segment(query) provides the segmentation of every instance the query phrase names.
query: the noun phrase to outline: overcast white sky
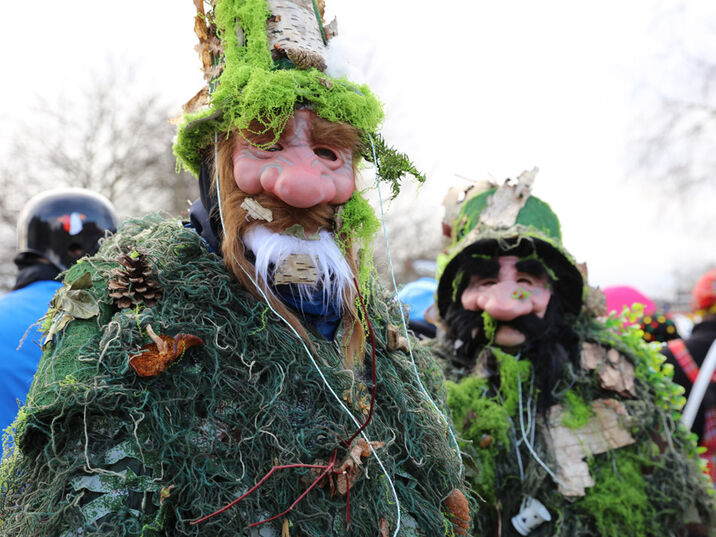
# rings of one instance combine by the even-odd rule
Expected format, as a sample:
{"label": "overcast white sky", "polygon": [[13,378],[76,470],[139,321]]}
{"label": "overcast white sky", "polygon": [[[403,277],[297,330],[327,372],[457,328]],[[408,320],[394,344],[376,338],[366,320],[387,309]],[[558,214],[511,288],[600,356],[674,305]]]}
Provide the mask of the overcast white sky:
{"label": "overcast white sky", "polygon": [[[387,116],[383,132],[390,143],[409,153],[429,178],[416,203],[419,215],[439,221],[441,197],[458,174],[477,179],[514,177],[525,169],[540,166],[534,192],[552,205],[562,221],[565,246],[581,261],[588,261],[591,282],[602,286],[624,283],[638,286],[650,296],[667,296],[673,286],[673,272],[689,263],[716,262],[716,238],[672,232],[672,223],[659,218],[653,197],[643,183],[627,182],[627,152],[643,83],[668,85],[678,78],[678,68],[663,61],[664,44],[670,39],[682,40],[685,47],[697,50],[709,46],[707,21],[716,21],[714,2],[690,2],[688,13],[665,19],[666,7],[673,2],[606,0],[601,2],[510,0],[445,0],[438,2],[411,0],[328,0],[328,9],[338,15],[341,44],[348,52],[354,80],[368,83],[386,104]],[[28,5],[2,0],[5,14],[14,13],[12,24],[6,19],[0,38],[4,78],[0,91],[0,141],[4,144],[12,135],[17,120],[30,112],[38,94],[51,102],[57,95],[81,92],[93,74],[105,70],[108,62],[132,64],[149,91],[160,91],[176,109],[203,85],[193,35],[194,6],[191,0],[125,0],[111,3],[104,0],[36,0]],[[0,158],[12,158],[1,150]]]}

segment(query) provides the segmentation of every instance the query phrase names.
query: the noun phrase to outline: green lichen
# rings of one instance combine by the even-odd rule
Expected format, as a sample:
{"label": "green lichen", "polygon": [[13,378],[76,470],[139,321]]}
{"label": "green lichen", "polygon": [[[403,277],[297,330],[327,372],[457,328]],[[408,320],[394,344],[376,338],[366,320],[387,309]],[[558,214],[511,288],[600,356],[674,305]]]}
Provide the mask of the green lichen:
{"label": "green lichen", "polygon": [[586,425],[589,420],[594,414],[592,408],[586,404],[582,397],[571,390],[566,390],[564,402],[566,410],[562,420],[562,424],[572,429],[578,429]]}

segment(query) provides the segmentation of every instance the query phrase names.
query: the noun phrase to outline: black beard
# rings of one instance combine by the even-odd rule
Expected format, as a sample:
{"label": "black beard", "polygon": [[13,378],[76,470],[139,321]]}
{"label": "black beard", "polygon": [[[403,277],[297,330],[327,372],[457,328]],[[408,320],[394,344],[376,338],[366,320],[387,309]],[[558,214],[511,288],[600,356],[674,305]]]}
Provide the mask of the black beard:
{"label": "black beard", "polygon": [[[562,376],[563,369],[569,363],[578,364],[580,354],[579,338],[566,321],[561,301],[558,296],[553,294],[543,319],[532,313],[504,323],[497,322],[496,330],[503,326],[510,326],[524,334],[527,342],[520,348],[521,355],[530,360],[533,366],[535,386],[539,391],[538,404],[539,411],[544,414],[554,402],[553,389]],[[479,354],[489,343],[486,335],[484,319],[481,311],[477,312],[465,310],[460,303],[454,302],[448,308],[444,321],[447,327],[446,338],[454,347],[455,365],[472,370],[475,366]]]}

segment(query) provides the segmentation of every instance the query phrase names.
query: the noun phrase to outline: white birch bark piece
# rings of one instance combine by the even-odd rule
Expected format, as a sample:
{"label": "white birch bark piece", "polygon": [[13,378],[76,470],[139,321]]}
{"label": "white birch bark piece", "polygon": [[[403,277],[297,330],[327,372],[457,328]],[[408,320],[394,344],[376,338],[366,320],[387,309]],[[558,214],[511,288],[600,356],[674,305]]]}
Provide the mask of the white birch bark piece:
{"label": "white birch bark piece", "polygon": [[316,284],[318,280],[318,276],[317,269],[311,257],[306,254],[290,254],[276,270],[274,274],[274,285],[292,284]]}
{"label": "white birch bark piece", "polygon": [[326,69],[326,47],[323,42],[318,20],[315,13],[312,0],[268,0],[268,6],[273,16],[267,22],[267,32],[270,48],[282,52],[299,68],[306,69],[313,67],[321,71]]}
{"label": "white birch bark piece", "polygon": [[556,475],[559,480],[558,489],[563,495],[573,497],[585,495],[585,489],[594,485],[594,480],[584,459],[589,456],[599,454],[631,444],[635,441],[626,428],[630,418],[623,405],[615,399],[601,399],[591,402],[594,415],[582,428],[572,429],[561,423],[566,411],[561,405],[555,405],[549,409],[546,438],[548,448],[557,464]]}
{"label": "white birch bark piece", "polygon": [[480,223],[492,228],[510,228],[515,224],[518,214],[525,204],[530,195],[532,185],[538,171],[537,166],[531,170],[523,172],[518,178],[516,184],[510,184],[506,182],[502,186],[498,187],[494,194],[487,200],[487,204],[480,216]]}

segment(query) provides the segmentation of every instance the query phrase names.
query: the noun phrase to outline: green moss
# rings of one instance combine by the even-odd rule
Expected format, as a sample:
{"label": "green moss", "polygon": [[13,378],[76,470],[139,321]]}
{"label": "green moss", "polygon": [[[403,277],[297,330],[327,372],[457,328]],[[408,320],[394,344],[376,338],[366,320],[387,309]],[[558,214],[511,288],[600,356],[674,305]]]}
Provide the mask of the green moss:
{"label": "green moss", "polygon": [[494,340],[496,328],[497,324],[495,319],[486,311],[482,311],[482,316],[485,333],[488,343],[491,344]]}
{"label": "green moss", "polygon": [[566,412],[563,417],[562,424],[572,429],[578,429],[584,426],[594,414],[592,409],[578,394],[571,390],[567,390],[565,394],[565,398],[563,402],[566,407]]}
{"label": "green moss", "polygon": [[456,302],[458,298],[457,295],[463,279],[465,276],[465,271],[460,270],[452,281],[451,283],[452,289],[452,302]]}
{"label": "green moss", "polygon": [[519,398],[518,378],[523,384],[529,380],[531,369],[531,365],[529,361],[525,360],[519,360],[514,356],[503,351],[498,348],[494,347],[491,349],[499,364],[500,376],[500,386],[499,390],[502,397],[505,409],[510,416],[514,416],[518,410]]}
{"label": "green moss", "polygon": [[[367,200],[356,190],[344,206],[340,216],[341,221],[338,231],[338,236],[359,247],[359,267],[358,282],[362,295],[368,296],[368,285],[373,267],[371,242],[381,223],[376,216],[374,210]],[[340,244],[341,248],[345,251],[345,244]]]}
{"label": "green moss", "polygon": [[588,488],[584,497],[576,502],[577,509],[592,517],[602,537],[621,537],[627,535],[631,537],[641,537],[663,535],[662,529],[653,527],[652,520],[655,514],[646,491],[646,485],[643,475],[642,464],[637,456],[628,450],[618,450],[590,460],[590,472],[595,478],[596,486]]}
{"label": "green moss", "polygon": [[362,156],[367,162],[374,162],[374,157],[373,153],[375,150],[375,157],[379,180],[388,183],[391,187],[392,194],[391,199],[394,199],[398,194],[400,190],[400,179],[405,174],[411,174],[420,184],[424,183],[426,179],[424,175],[419,172],[408,156],[387,145],[382,136],[378,134],[367,134],[362,137],[362,145],[364,149]]}
{"label": "green moss", "polygon": [[491,502],[495,500],[495,490],[496,460],[510,445],[508,434],[510,426],[510,418],[504,406],[494,399],[484,395],[487,385],[485,380],[475,377],[466,377],[459,383],[447,382],[448,395],[447,403],[457,429],[461,437],[473,444],[470,450],[479,462],[479,469],[470,476],[471,484],[476,492],[486,501]]}

